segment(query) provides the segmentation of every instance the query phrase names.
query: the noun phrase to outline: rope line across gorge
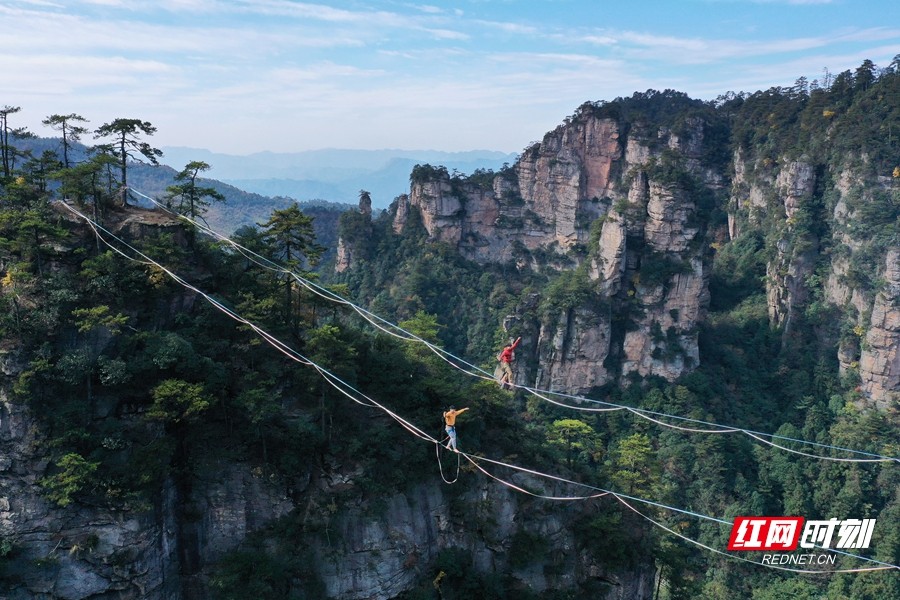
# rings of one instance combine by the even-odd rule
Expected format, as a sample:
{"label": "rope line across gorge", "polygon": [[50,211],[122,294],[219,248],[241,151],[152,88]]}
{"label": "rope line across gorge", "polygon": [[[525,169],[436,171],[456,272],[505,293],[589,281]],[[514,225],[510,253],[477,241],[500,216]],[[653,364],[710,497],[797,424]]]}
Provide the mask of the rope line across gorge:
{"label": "rope line across gorge", "polygon": [[[586,412],[612,412],[622,410],[661,426],[690,433],[741,433],[768,446],[805,457],[836,462],[864,463],[875,462],[900,462],[900,458],[781,435],[761,432],[733,426],[617,404],[564,393],[511,384],[515,387],[555,405],[574,410]],[[471,363],[344,298],[334,292],[259,254],[239,244],[205,224],[175,212],[153,198],[134,189],[128,189],[173,216],[183,220],[211,236],[229,245],[250,261],[266,269],[290,276],[299,284],[324,299],[349,307],[364,319],[381,331],[398,338],[423,344],[439,357],[453,367],[473,377],[494,381],[494,375]],[[829,450],[854,454],[869,458],[850,458],[813,454],[801,451],[764,439],[764,437],[807,445]],[[704,428],[681,426],[659,420],[660,417],[704,426]],[[581,404],[599,405],[603,408],[570,404],[553,400],[550,396],[573,400]]]}
{"label": "rope line across gorge", "polygon": [[[355,388],[312,360],[304,356],[261,328],[224,305],[207,293],[186,281],[166,267],[126,242],[67,203],[63,202],[65,208],[85,221],[91,228],[99,240],[115,252],[130,261],[158,268],[178,284],[196,293],[228,317],[249,327],[270,345],[293,361],[311,367],[333,387],[357,404],[383,411],[414,436],[433,444],[441,445],[439,440],[431,436],[396,413]],[[515,490],[551,500],[582,500],[610,495],[623,504],[625,499],[715,522],[721,525],[729,525],[728,521],[646,499],[622,494],[568,479],[485,457],[458,452],[481,472]],[[489,473],[477,463],[482,461],[487,462],[546,479],[593,490],[594,494],[582,496],[559,496],[539,495]],[[896,569],[900,570],[900,566],[845,552],[840,553],[867,562],[878,564],[880,566],[861,569],[841,569],[825,571],[799,570],[793,571],[819,574]],[[723,553],[680,534],[675,534],[703,548],[734,558],[771,568],[778,567]],[[136,255],[130,256],[107,240],[101,231]],[[650,519],[649,521],[673,533],[670,529]]]}

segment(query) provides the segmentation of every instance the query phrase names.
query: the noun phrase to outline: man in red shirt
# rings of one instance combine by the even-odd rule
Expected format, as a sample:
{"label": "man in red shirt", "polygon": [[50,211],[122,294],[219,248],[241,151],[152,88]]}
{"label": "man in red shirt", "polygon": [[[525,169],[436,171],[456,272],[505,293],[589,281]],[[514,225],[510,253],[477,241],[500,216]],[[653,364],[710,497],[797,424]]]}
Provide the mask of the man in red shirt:
{"label": "man in red shirt", "polygon": [[510,364],[514,359],[514,351],[520,342],[522,337],[518,337],[514,342],[504,347],[497,357],[500,364],[501,375],[499,380],[502,389],[512,389],[513,385],[513,372]]}

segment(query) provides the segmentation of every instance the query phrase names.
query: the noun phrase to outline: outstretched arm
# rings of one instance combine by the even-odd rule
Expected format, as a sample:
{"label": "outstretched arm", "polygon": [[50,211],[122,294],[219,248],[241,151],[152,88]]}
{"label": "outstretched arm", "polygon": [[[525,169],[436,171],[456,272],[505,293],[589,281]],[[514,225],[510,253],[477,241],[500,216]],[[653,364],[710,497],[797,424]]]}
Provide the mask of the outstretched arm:
{"label": "outstretched arm", "polygon": [[511,346],[511,350],[512,348],[513,350],[517,347],[521,340],[521,337],[518,337],[515,341]]}

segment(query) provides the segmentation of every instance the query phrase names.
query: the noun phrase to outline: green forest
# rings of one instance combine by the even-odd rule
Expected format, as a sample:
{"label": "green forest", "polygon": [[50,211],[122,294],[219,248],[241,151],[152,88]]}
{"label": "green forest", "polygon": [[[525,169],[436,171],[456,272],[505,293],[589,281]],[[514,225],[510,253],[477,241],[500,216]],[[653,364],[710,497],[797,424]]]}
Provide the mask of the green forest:
{"label": "green forest", "polygon": [[[700,101],[670,90],[587,104],[578,112],[617,120],[623,129],[661,125],[675,131],[695,118],[707,123],[703,165],[726,172],[736,152],[753,158],[760,169],[801,156],[818,169],[822,181],[836,181],[848,163],[882,187],[857,191],[848,224],[834,221],[834,187],[822,183],[786,226],[775,213],[753,221],[723,193],[696,190],[710,269],[708,314],[699,327],[700,364],[676,381],[636,377],[592,390],[587,399],[776,435],[790,450],[843,459],[842,447],[893,460],[843,463],[789,453],[741,434],[710,434],[672,429],[624,411],[592,413],[556,405],[522,389],[507,392],[489,380],[470,377],[427,346],[385,334],[345,304],[327,300],[317,289],[352,301],[404,330],[492,373],[496,354],[522,323],[545,323],[567,309],[611,310],[625,332],[634,316],[625,292],[611,304],[592,289],[582,257],[592,248],[575,249],[568,269],[558,269],[559,257],[533,256],[537,268],[468,262],[452,246],[431,240],[415,209],[401,234],[392,227],[395,208],[375,215],[344,211],[329,240],[315,234],[312,216],[290,202],[237,229],[230,238],[252,255],[179,219],[232,209],[202,178],[206,163],[190,162],[158,200],[172,211],[136,209],[128,188],[136,161],[157,162],[152,123],[119,118],[91,131],[79,115],[51,115],[44,123],[59,134],[59,146],[36,156],[18,149],[32,133],[16,127],[17,106],[0,109],[0,356],[21,368],[4,370],[7,403],[27,409],[37,429],[31,451],[46,458],[43,470],[32,474],[49,504],[64,510],[95,506],[122,514],[154,514],[166,490],[175,495],[181,577],[220,599],[325,598],[310,540],[333,542],[336,521],[349,506],[375,516],[386,510],[384,498],[422,486],[443,486],[453,515],[475,532],[497,528],[471,500],[486,476],[464,460],[454,484],[441,481],[438,463],[453,476],[457,461],[399,425],[365,398],[373,399],[432,436],[442,437],[441,414],[450,404],[471,409],[459,419],[460,450],[656,503],[633,505],[662,528],[608,497],[563,504],[526,496],[519,500],[531,512],[559,512],[579,546],[612,572],[655,572],[653,598],[854,599],[900,598],[898,569],[811,575],[780,571],[708,551],[684,538],[724,551],[731,528],[669,510],[665,505],[729,521],[744,514],[877,519],[871,548],[856,552],[883,564],[900,566],[900,450],[897,403],[882,411],[865,403],[856,371],[839,372],[838,348],[863,338],[857,315],[825,301],[822,290],[835,254],[847,256],[847,284],[866,294],[886,293],[883,256],[900,241],[900,60],[882,69],[869,62],[824,80]],[[522,527],[505,543],[501,569],[479,571],[466,547],[449,545],[417,568],[416,583],[397,596],[405,600],[470,598],[555,600],[601,596],[609,591],[609,581],[589,579],[539,593],[523,588],[514,573],[538,565],[549,577],[566,567],[539,533]],[[285,491],[295,508],[254,532],[213,564],[200,565],[191,553],[192,531],[203,516],[191,491],[211,459],[244,463]],[[767,308],[767,267],[786,254],[812,257],[806,296],[787,327],[772,323]],[[0,533],[0,588],[20,586],[25,571],[49,572],[58,567],[52,556],[35,560],[18,537]],[[299,484],[336,469],[335,465],[356,465],[352,484],[333,494]],[[353,268],[335,275],[330,258],[337,234],[360,249]],[[642,265],[641,280],[665,282],[681,267],[661,257]],[[652,176],[663,182],[686,177],[675,161],[651,164]],[[76,162],[70,156],[72,145],[91,133],[103,141]],[[64,550],[76,558],[89,555],[98,539],[89,537]],[[457,185],[478,185],[498,174],[452,175]],[[834,569],[879,566],[838,554]],[[735,239],[722,239],[729,213],[742,225]],[[441,168],[423,165],[411,177],[429,178]],[[125,550],[116,558],[123,566],[136,559]],[[612,355],[607,366],[614,373],[622,357]],[[852,249],[839,242],[840,234],[854,238]],[[194,287],[183,286],[162,265]]]}

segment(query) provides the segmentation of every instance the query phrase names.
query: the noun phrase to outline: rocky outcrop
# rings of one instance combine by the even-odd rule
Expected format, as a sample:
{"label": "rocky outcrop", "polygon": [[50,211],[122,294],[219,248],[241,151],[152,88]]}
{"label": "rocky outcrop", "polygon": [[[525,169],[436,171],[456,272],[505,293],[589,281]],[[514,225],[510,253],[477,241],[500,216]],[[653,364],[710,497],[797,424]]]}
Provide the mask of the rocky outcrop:
{"label": "rocky outcrop", "polygon": [[[5,381],[0,387],[0,542],[7,541],[12,548],[5,564],[4,599],[78,600],[92,598],[178,600],[184,598],[204,598],[203,570],[240,544],[246,536],[294,508],[281,487],[253,470],[249,464],[222,461],[194,466],[198,476],[188,497],[182,497],[172,479],[166,480],[153,507],[133,509],[127,507],[109,508],[76,502],[62,508],[48,500],[41,482],[50,465],[50,449],[41,433],[44,429],[25,404],[12,401],[8,394],[9,382],[24,367],[15,363],[15,352],[0,353]],[[184,519],[185,505],[202,518]]]}
{"label": "rocky outcrop", "polygon": [[590,390],[608,383],[611,377],[604,363],[610,351],[610,341],[611,330],[609,314],[602,321],[595,312],[584,309],[574,309],[560,313],[556,320],[550,321],[542,325],[538,339],[539,361],[535,378],[535,385],[539,388],[553,391]]}
{"label": "rocky outcrop", "polygon": [[626,245],[627,233],[624,215],[620,214],[614,206],[607,214],[602,224],[597,251],[591,258],[589,275],[591,279],[598,282],[602,294],[609,296],[616,296],[620,291],[626,266]]}
{"label": "rocky outcrop", "polygon": [[[589,105],[526,151],[513,168],[494,177],[490,185],[453,177],[439,169],[414,171],[410,195],[395,208],[394,231],[403,231],[409,210],[417,210],[431,239],[455,246],[463,256],[479,262],[514,262],[520,268],[571,268],[587,260],[587,276],[602,308],[570,307],[558,314],[547,315],[533,335],[539,346],[535,353],[538,365],[529,378],[538,384],[579,394],[633,372],[673,379],[698,365],[696,329],[708,298],[703,222],[691,191],[668,176],[676,170],[708,193],[719,193],[723,178],[702,165],[704,122],[694,118],[677,134],[667,127],[652,127],[596,115]],[[613,335],[609,309],[636,305],[635,326],[623,339]],[[609,370],[604,364],[610,355],[623,358],[625,368]],[[665,345],[652,331],[654,323],[670,332]]]}
{"label": "rocky outcrop", "polygon": [[808,299],[806,280],[814,268],[819,241],[806,230],[800,231],[795,226],[799,210],[804,207],[808,210],[816,185],[816,174],[813,165],[803,161],[785,161],[780,168],[768,159],[754,161],[748,164],[748,158],[738,151],[734,156],[735,174],[732,183],[729,220],[729,235],[732,240],[741,232],[752,229],[775,229],[778,233],[773,259],[767,265],[766,289],[770,323],[789,332],[794,311],[806,303]]}
{"label": "rocky outcrop", "polygon": [[[48,450],[37,421],[26,407],[9,399],[8,385],[0,385],[0,540],[10,544],[11,552],[6,559],[7,587],[2,597],[11,600],[34,598],[69,600],[104,597],[128,599],[158,598],[175,600],[180,597],[179,566],[176,549],[173,487],[169,485],[163,490],[158,511],[130,512],[80,505],[61,508],[46,500],[40,481],[49,466]],[[8,366],[3,370],[7,376],[18,375],[18,368]],[[6,354],[7,366],[12,359]]]}
{"label": "rocky outcrop", "polygon": [[900,248],[895,247],[888,250],[884,272],[884,284],[874,301],[868,330],[866,334],[859,362],[859,371],[864,393],[881,409],[896,408],[900,399]]}
{"label": "rocky outcrop", "polygon": [[337,245],[335,261],[335,272],[341,273],[352,267],[355,262],[368,257],[370,240],[372,233],[372,212],[370,196],[366,193],[361,193],[359,203],[359,213],[347,212],[342,215],[340,221],[340,233]]}
{"label": "rocky outcrop", "polygon": [[[842,329],[836,353],[841,375],[859,379],[859,389],[864,395],[863,403],[880,408],[888,408],[900,392],[896,322],[897,287],[891,283],[895,279],[896,249],[879,249],[873,254],[880,264],[870,265],[873,255],[872,232],[859,224],[858,207],[875,202],[876,194],[892,194],[890,178],[866,176],[865,157],[857,157],[844,164],[815,166],[808,161],[759,159],[745,156],[740,151],[734,155],[735,172],[730,201],[729,234],[732,238],[755,229],[771,241],[771,257],[767,264],[765,281],[770,324],[789,336],[795,316],[804,311],[814,299],[809,282],[825,259],[828,268],[824,272],[820,296],[824,302],[838,309],[842,323],[830,323]],[[829,246],[828,255],[822,256],[823,243]],[[815,232],[826,234],[820,240]]]}
{"label": "rocky outcrop", "polygon": [[[604,567],[583,544],[579,544],[571,522],[580,512],[572,506],[566,510],[553,509],[545,503],[532,501],[489,479],[485,479],[454,501],[476,509],[463,515],[455,511],[446,487],[423,485],[385,499],[383,509],[374,514],[363,505],[334,517],[327,536],[321,536],[313,547],[327,596],[347,600],[389,600],[421,581],[430,573],[428,569],[440,552],[449,549],[461,549],[472,561],[472,568],[479,573],[509,573],[516,586],[531,593],[541,593],[550,590],[575,590],[587,581],[602,581],[608,585],[609,593],[593,596],[601,600],[649,599],[652,595],[653,569],[649,563],[625,570],[615,570]],[[511,548],[517,533],[534,535],[542,541],[543,549],[528,560],[511,560],[511,554],[520,549]],[[514,484],[550,494],[560,492],[532,479],[515,475]]]}
{"label": "rocky outcrop", "polygon": [[335,270],[337,273],[341,273],[348,269],[353,263],[353,256],[352,252],[343,238],[339,238],[336,252],[335,265]]}

